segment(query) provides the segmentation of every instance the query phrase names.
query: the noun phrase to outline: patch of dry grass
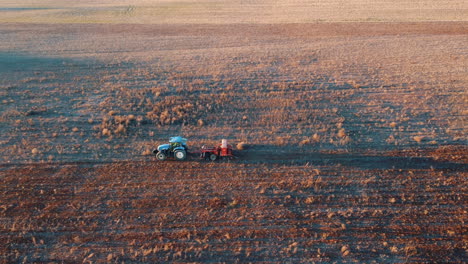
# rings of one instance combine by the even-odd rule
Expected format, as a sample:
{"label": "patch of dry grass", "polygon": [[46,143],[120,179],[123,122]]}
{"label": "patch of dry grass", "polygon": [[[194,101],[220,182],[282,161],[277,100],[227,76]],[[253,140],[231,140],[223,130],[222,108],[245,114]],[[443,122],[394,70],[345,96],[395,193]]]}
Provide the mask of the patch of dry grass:
{"label": "patch of dry grass", "polygon": [[[407,25],[363,24],[282,25],[196,26],[190,31],[181,26],[133,25],[107,26],[89,25],[84,26],[54,25],[49,31],[37,25],[16,25],[21,35],[16,35],[7,30],[0,36],[3,48],[20,50],[33,47],[26,43],[21,34],[41,30],[31,52],[59,56],[63,59],[52,59],[45,56],[17,58],[25,68],[32,67],[32,71],[13,71],[2,80],[2,118],[7,132],[0,141],[5,152],[4,160],[41,161],[53,154],[58,160],[95,159],[128,159],[141,156],[145,149],[151,149],[176,133],[188,137],[194,149],[204,144],[217,144],[222,137],[234,142],[244,141],[254,145],[302,146],[318,151],[380,152],[395,149],[434,147],[461,144],[466,138],[466,129],[463,125],[465,100],[463,94],[467,75],[458,67],[467,58],[463,56],[463,26],[458,24],[416,24]],[[68,60],[80,52],[100,61]],[[56,32],[68,32],[62,38],[56,42],[49,41]],[[25,149],[17,143],[25,138],[34,143]],[[119,32],[132,32],[132,38],[117,38]],[[88,36],[90,41],[76,42],[74,36]],[[30,156],[32,148],[42,149],[40,155]],[[63,146],[62,155],[56,155],[56,145]],[[63,46],[77,52],[60,51]],[[101,39],[96,32],[107,32]],[[51,146],[49,152],[40,145]]]}

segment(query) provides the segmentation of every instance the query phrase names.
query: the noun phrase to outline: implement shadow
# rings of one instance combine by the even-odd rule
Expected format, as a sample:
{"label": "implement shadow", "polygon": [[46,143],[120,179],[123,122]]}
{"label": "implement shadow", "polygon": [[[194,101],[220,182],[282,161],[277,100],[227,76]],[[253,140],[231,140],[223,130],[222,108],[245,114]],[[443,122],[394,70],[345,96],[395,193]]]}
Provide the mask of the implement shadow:
{"label": "implement shadow", "polygon": [[317,152],[313,150],[297,147],[284,147],[272,145],[252,145],[247,149],[242,151],[238,151],[234,154],[238,156],[240,161],[246,163],[283,164],[304,165],[306,164],[320,166],[329,166],[338,165],[352,167],[357,167],[363,169],[400,169],[404,170],[415,169],[429,169],[458,171],[468,171],[468,164],[443,161],[437,161],[431,158],[425,157],[410,157],[396,156],[374,155],[367,155],[360,153],[344,153],[334,154]]}

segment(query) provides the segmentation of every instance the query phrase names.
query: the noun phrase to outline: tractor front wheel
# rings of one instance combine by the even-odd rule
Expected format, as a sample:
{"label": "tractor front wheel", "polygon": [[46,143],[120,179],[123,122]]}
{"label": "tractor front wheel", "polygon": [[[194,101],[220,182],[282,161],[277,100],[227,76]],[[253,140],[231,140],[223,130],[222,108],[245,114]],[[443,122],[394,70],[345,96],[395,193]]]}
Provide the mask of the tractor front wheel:
{"label": "tractor front wheel", "polygon": [[162,152],[158,152],[156,155],[156,158],[161,161],[164,161],[166,159],[166,155]]}
{"label": "tractor front wheel", "polygon": [[182,150],[177,150],[179,151],[175,151],[174,155],[177,160],[185,160],[186,158],[186,152]]}

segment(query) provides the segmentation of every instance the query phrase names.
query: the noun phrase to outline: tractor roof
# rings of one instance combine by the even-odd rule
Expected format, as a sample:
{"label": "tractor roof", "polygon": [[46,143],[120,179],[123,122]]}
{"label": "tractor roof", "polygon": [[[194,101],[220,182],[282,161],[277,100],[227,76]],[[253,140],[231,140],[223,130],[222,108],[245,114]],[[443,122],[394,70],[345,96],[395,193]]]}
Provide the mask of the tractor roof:
{"label": "tractor roof", "polygon": [[171,137],[169,141],[171,143],[180,143],[184,145],[186,144],[187,140],[186,138],[183,138],[179,136],[175,136],[177,137]]}

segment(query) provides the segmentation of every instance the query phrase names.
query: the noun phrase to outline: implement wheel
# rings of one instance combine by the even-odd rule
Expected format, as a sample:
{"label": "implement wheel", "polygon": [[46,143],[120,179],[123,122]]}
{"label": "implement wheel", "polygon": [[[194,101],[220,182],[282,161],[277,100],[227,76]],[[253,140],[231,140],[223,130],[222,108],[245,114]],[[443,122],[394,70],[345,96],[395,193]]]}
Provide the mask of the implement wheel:
{"label": "implement wheel", "polygon": [[212,153],[209,158],[210,158],[211,161],[215,161],[217,159],[217,155],[213,153]]}

